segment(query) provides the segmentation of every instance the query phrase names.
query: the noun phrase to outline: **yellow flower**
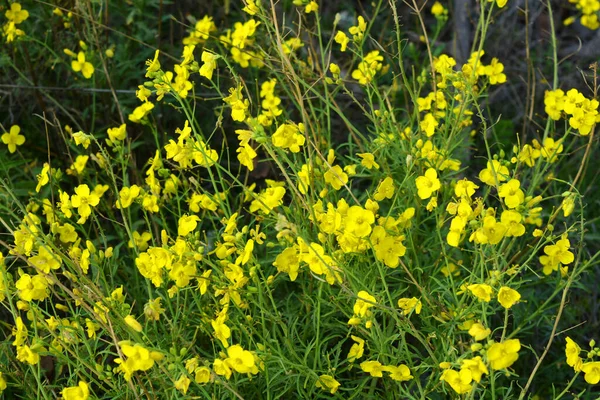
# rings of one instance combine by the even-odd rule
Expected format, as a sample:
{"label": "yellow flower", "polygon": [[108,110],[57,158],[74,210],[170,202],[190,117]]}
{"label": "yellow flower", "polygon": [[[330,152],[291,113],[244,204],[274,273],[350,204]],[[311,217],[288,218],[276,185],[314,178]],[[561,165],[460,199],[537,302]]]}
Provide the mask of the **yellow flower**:
{"label": "yellow flower", "polygon": [[583,364],[583,359],[579,356],[581,349],[570,337],[566,337],[566,345],[565,349],[566,359],[567,365],[573,367],[576,372],[581,371]]}
{"label": "yellow flower", "polygon": [[255,360],[253,354],[249,351],[245,350],[239,345],[232,345],[227,349],[227,353],[228,357],[225,362],[229,367],[237,372],[242,373],[250,373],[254,374],[258,373],[258,368],[255,364]]}
{"label": "yellow flower", "polygon": [[190,382],[191,384],[191,379],[186,376],[187,375],[182,375],[178,380],[174,382],[174,387],[185,395],[187,392],[189,388]]}
{"label": "yellow flower", "polygon": [[471,383],[473,380],[471,371],[468,369],[461,369],[460,372],[451,369],[447,369],[443,371],[440,380],[445,382],[449,384],[454,391],[458,394],[462,394],[470,392],[472,388],[472,384]]}
{"label": "yellow flower", "polygon": [[37,365],[40,360],[39,354],[27,345],[17,347],[17,360],[21,361],[21,362],[25,363],[25,362],[31,365]]}
{"label": "yellow flower", "polygon": [[490,335],[491,331],[489,328],[485,328],[481,323],[477,322],[478,323],[473,323],[468,332],[476,341],[480,341],[484,339]]}
{"label": "yellow flower", "polygon": [[91,63],[86,61],[84,52],[80,51],[77,56],[77,60],[73,60],[71,64],[73,71],[77,72],[81,72],[86,79],[90,79],[94,72],[94,67]]}
{"label": "yellow flower", "polygon": [[368,316],[369,310],[372,307],[377,303],[376,299],[367,292],[365,291],[358,291],[358,298],[355,303],[353,307],[353,311],[354,315],[360,317],[364,317]]}
{"label": "yellow flower", "polygon": [[360,368],[365,372],[369,373],[371,376],[376,377],[382,377],[383,375],[383,370],[384,372],[383,365],[378,361],[366,361],[360,364]]}
{"label": "yellow flower", "polygon": [[199,384],[209,383],[211,376],[211,372],[209,368],[207,367],[199,367],[194,370],[195,377],[195,382]]}
{"label": "yellow flower", "polygon": [[331,393],[331,394],[335,394],[338,389],[340,385],[340,383],[331,376],[329,375],[321,375],[315,385],[315,386]]}
{"label": "yellow flower", "polygon": [[126,137],[126,124],[123,124],[118,127],[110,128],[107,131],[109,138],[112,142],[121,141],[125,139]]}
{"label": "yellow flower", "polygon": [[499,289],[497,297],[499,302],[504,308],[509,309],[520,300],[521,296],[517,291],[508,287],[504,286]]}
{"label": "yellow flower", "polygon": [[509,209],[513,209],[517,207],[524,202],[525,194],[520,188],[520,182],[516,179],[512,179],[504,184],[500,186],[498,193],[500,197],[504,199],[506,205]]}
{"label": "yellow flower", "polygon": [[200,67],[199,72],[200,75],[205,77],[210,80],[212,80],[213,71],[216,69],[219,56],[213,53],[207,51],[203,51],[201,58],[203,65]]}
{"label": "yellow flower", "polygon": [[346,224],[345,228],[346,232],[352,233],[354,235],[361,238],[368,236],[371,232],[371,225],[375,222],[375,217],[372,211],[364,209],[359,206],[353,206],[348,209],[346,217]]}
{"label": "yellow flower", "polygon": [[322,175],[324,176],[325,182],[330,184],[335,190],[340,190],[342,186],[348,182],[348,176],[342,169],[339,165],[335,165]]}
{"label": "yellow flower", "polygon": [[38,255],[31,257],[28,261],[35,267],[37,271],[40,271],[45,274],[49,274],[51,270],[55,270],[60,268],[62,263],[61,259],[49,250],[45,246],[41,246],[38,251]]}
{"label": "yellow flower", "polygon": [[300,150],[300,146],[303,146],[305,142],[304,129],[304,125],[301,123],[297,125],[288,123],[280,125],[272,137],[272,142],[274,146],[284,149],[288,149],[294,153],[298,153]]}
{"label": "yellow flower", "polygon": [[20,299],[27,302],[34,300],[43,300],[49,296],[48,288],[48,283],[45,277],[41,275],[30,276],[29,274],[23,274],[15,283],[18,293]]}
{"label": "yellow flower", "polygon": [[178,227],[178,236],[187,236],[191,232],[196,229],[198,221],[200,221],[199,217],[195,215],[187,216],[189,215],[185,215],[179,218]]}
{"label": "yellow flower", "polygon": [[119,195],[119,199],[116,203],[116,207],[119,209],[123,209],[128,208],[139,195],[140,193],[140,187],[136,185],[132,185],[131,187],[124,187],[120,190]]}
{"label": "yellow flower", "polygon": [[362,357],[364,353],[364,345],[365,341],[357,336],[351,335],[352,340],[356,342],[351,347],[348,353],[347,358],[348,362],[352,363],[353,362],[358,359]]}
{"label": "yellow flower", "polygon": [[124,319],[126,324],[130,327],[137,332],[141,332],[142,331],[142,327],[140,323],[136,320],[134,316],[130,315],[127,315]]}
{"label": "yellow flower", "polygon": [[570,243],[568,238],[563,238],[554,245],[548,245],[544,247],[544,251],[545,255],[540,256],[540,262],[543,266],[543,274],[548,275],[557,270],[560,265],[568,265],[574,261],[574,254],[569,251]]}
{"label": "yellow flower", "polygon": [[29,17],[28,11],[23,9],[20,3],[16,2],[11,4],[10,9],[6,11],[5,15],[7,19],[17,25],[21,23]]}
{"label": "yellow flower", "polygon": [[477,382],[480,382],[483,374],[488,374],[489,372],[486,366],[483,362],[480,356],[478,356],[471,359],[466,359],[462,360],[461,364],[461,370],[469,370],[471,373],[472,379]]}
{"label": "yellow flower", "polygon": [[89,397],[89,389],[87,383],[83,381],[79,381],[78,386],[65,388],[60,392],[64,400],[87,400]]}
{"label": "yellow flower", "polygon": [[472,284],[468,286],[467,285],[467,289],[475,296],[481,301],[483,301],[487,302],[491,301],[491,296],[493,292],[493,288],[486,284]]}
{"label": "yellow flower", "polygon": [[498,370],[504,369],[510,367],[518,358],[518,351],[520,350],[521,346],[519,339],[510,339],[503,342],[492,344],[487,351],[487,357],[493,369]]}
{"label": "yellow flower", "polygon": [[422,131],[425,132],[426,136],[429,137],[433,136],[435,132],[435,129],[438,127],[439,123],[435,118],[433,114],[432,113],[428,113],[424,115],[423,120],[420,121],[419,126]]}
{"label": "yellow flower", "polygon": [[507,3],[508,0],[496,0],[496,3],[499,8],[503,8]]}
{"label": "yellow flower", "polygon": [[36,191],[38,194],[42,187],[49,183],[50,173],[50,166],[48,163],[44,163],[43,167],[40,173],[37,177],[38,182],[36,186]]}
{"label": "yellow flower", "polygon": [[0,394],[7,388],[7,384],[2,372],[0,372]]}
{"label": "yellow flower", "polygon": [[334,39],[336,43],[340,44],[342,53],[343,52],[345,52],[347,48],[347,46],[350,40],[346,34],[342,31],[338,31],[335,36]]}
{"label": "yellow flower", "polygon": [[141,105],[135,108],[131,114],[130,113],[128,117],[130,121],[136,123],[140,123],[142,120],[144,118],[151,112],[155,105],[149,102],[146,102]]}
{"label": "yellow flower", "polygon": [[597,384],[600,380],[600,362],[596,361],[597,362],[587,362],[582,365],[581,370],[585,374],[584,377],[585,381],[590,384]]}
{"label": "yellow flower", "polygon": [[447,11],[442,4],[438,1],[436,1],[431,8],[431,12],[434,16],[438,17],[442,15],[447,12]]}
{"label": "yellow flower", "polygon": [[312,12],[317,12],[319,7],[316,1],[310,1],[308,5],[306,5],[305,12],[306,13],[308,14]]}
{"label": "yellow flower", "polygon": [[153,367],[155,361],[159,361],[163,358],[162,354],[156,351],[152,351],[137,343],[132,345],[129,341],[118,342],[122,352],[126,359],[118,358],[114,361],[120,366],[115,370],[124,373],[125,380],[130,381],[133,373],[136,371],[146,371]]}
{"label": "yellow flower", "polygon": [[75,194],[71,196],[71,203],[72,207],[77,208],[80,218],[77,223],[81,224],[84,223],[91,214],[92,207],[98,206],[100,200],[99,196],[95,192],[91,192],[87,184],[83,184],[75,188]]}
{"label": "yellow flower", "polygon": [[422,200],[427,199],[431,197],[433,193],[441,188],[441,183],[437,176],[437,171],[433,168],[429,168],[423,176],[419,176],[416,180],[416,184],[418,191],[418,195]]}
{"label": "yellow flower", "polygon": [[383,366],[383,370],[390,373],[389,377],[394,380],[399,382],[406,381],[413,379],[409,367],[403,364],[396,366]]}
{"label": "yellow flower", "polygon": [[15,153],[17,146],[23,145],[25,141],[25,136],[19,134],[21,129],[18,125],[14,125],[10,127],[9,133],[4,133],[1,138],[2,142],[7,145],[10,153]]}
{"label": "yellow flower", "polygon": [[497,181],[498,183],[508,180],[509,172],[507,167],[501,165],[499,161],[495,160],[487,161],[487,168],[480,171],[479,175],[479,179],[486,184],[491,186],[495,186]]}
{"label": "yellow flower", "polygon": [[369,170],[373,168],[378,169],[380,168],[379,163],[375,162],[374,155],[371,153],[358,153],[357,155],[362,159],[361,164],[363,166]]}
{"label": "yellow flower", "polygon": [[410,298],[402,298],[398,300],[398,306],[402,311],[402,315],[407,315],[413,311],[417,314],[420,314],[422,308],[422,304],[420,300],[414,297]]}
{"label": "yellow flower", "polygon": [[390,177],[386,177],[378,186],[376,191],[373,196],[373,199],[377,201],[381,201],[385,199],[391,199],[395,191],[394,180]]}

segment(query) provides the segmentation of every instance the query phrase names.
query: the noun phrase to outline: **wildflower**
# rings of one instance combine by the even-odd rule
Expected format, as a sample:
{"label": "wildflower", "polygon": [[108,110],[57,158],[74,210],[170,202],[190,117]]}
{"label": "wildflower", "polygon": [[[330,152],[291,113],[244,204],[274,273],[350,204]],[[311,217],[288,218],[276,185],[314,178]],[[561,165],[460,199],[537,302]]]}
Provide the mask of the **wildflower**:
{"label": "wildflower", "polygon": [[179,218],[178,227],[178,236],[187,236],[191,232],[196,229],[198,221],[200,221],[199,217],[195,215],[187,216],[189,215],[185,215]]}
{"label": "wildflower", "polygon": [[567,365],[573,367],[576,372],[582,371],[583,362],[582,358],[579,356],[581,349],[570,337],[566,337],[566,345],[565,349],[566,359]]}
{"label": "wildflower", "polygon": [[230,95],[224,98],[222,100],[232,108],[231,116],[234,121],[241,122],[245,120],[246,114],[249,104],[248,100],[243,98],[242,89],[241,85],[239,85],[235,88],[230,88],[229,91]]}
{"label": "wildflower", "polygon": [[371,225],[375,222],[375,217],[372,211],[364,209],[359,206],[353,206],[348,209],[346,218],[346,231],[351,233],[358,237],[364,237],[368,236],[371,232]]}
{"label": "wildflower", "polygon": [[201,58],[203,65],[200,67],[199,72],[200,75],[205,77],[210,80],[212,80],[213,71],[216,69],[219,56],[213,53],[207,51],[203,51]]}
{"label": "wildflower", "polygon": [[543,266],[543,274],[548,275],[557,270],[560,265],[568,265],[574,261],[574,257],[573,253],[569,251],[570,243],[568,238],[563,238],[553,245],[548,245],[544,247],[544,251],[545,255],[540,256],[540,262]]}
{"label": "wildflower", "polygon": [[416,182],[419,197],[424,200],[430,198],[433,194],[435,192],[441,188],[441,183],[438,178],[436,170],[434,168],[430,168],[426,170],[425,175],[417,177]]}
{"label": "wildflower", "polygon": [[284,149],[289,149],[293,153],[298,153],[300,150],[300,146],[303,146],[305,142],[304,129],[304,125],[301,123],[297,125],[288,123],[280,125],[272,137],[272,142],[274,146]]}
{"label": "wildflower", "polygon": [[435,17],[439,17],[446,13],[447,13],[447,11],[442,4],[438,1],[436,1],[431,8],[431,12]]}
{"label": "wildflower", "polygon": [[451,369],[447,369],[443,371],[440,380],[445,382],[449,384],[454,391],[458,394],[462,394],[470,392],[472,388],[472,384],[471,383],[473,380],[471,371],[468,369],[461,369],[460,372]]}
{"label": "wildflower", "polygon": [[155,105],[149,102],[146,102],[141,105],[135,108],[133,111],[128,117],[130,121],[135,123],[139,123],[151,112]]}
{"label": "wildflower", "polygon": [[563,152],[563,148],[562,140],[555,140],[551,138],[545,138],[543,141],[543,145],[541,149],[541,154],[548,162],[553,163],[557,161],[558,159],[557,155]]}
{"label": "wildflower", "polygon": [[364,345],[365,341],[357,336],[351,335],[352,340],[355,342],[351,347],[348,353],[347,358],[348,362],[352,363],[353,362],[358,359],[362,357],[364,352]]}
{"label": "wildflower", "polygon": [[476,341],[480,341],[484,339],[490,335],[491,333],[491,329],[485,327],[485,326],[478,322],[476,322],[469,328],[468,332],[475,340]]}
{"label": "wildflower", "polygon": [[335,394],[337,391],[340,385],[340,383],[331,376],[329,375],[321,375],[315,385],[315,386],[331,393],[331,394]]}
{"label": "wildflower", "polygon": [[242,373],[250,373],[254,374],[258,373],[258,369],[255,363],[255,359],[253,354],[249,351],[245,350],[239,345],[233,345],[227,348],[227,353],[228,357],[225,361],[228,366],[237,372]]}
{"label": "wildflower", "polygon": [[160,315],[165,311],[161,306],[162,298],[157,298],[149,301],[144,305],[144,314],[148,320],[158,321],[160,319]]}
{"label": "wildflower", "polygon": [[41,246],[38,251],[38,255],[31,257],[28,261],[39,271],[45,274],[49,274],[51,270],[55,270],[60,268],[62,261],[54,254],[50,251],[45,246]]}
{"label": "wildflower", "polygon": [[260,0],[247,0],[245,1],[246,5],[242,10],[248,14],[252,16],[256,15],[260,10]]}
{"label": "wildflower", "polygon": [[16,2],[11,4],[10,9],[6,11],[5,15],[7,19],[17,25],[21,23],[26,20],[29,16],[29,12],[23,9],[20,3]]}
{"label": "wildflower", "polygon": [[71,198],[71,203],[74,208],[77,208],[80,218],[78,221],[79,224],[83,224],[91,214],[92,207],[94,207],[98,205],[100,201],[100,197],[94,192],[90,192],[90,190],[87,184],[83,184],[75,188],[75,194]]}
{"label": "wildflower", "polygon": [[461,362],[461,370],[469,370],[471,373],[472,379],[477,382],[480,382],[483,374],[488,374],[489,372],[486,366],[483,362],[481,356],[477,356],[471,359],[463,359]]}
{"label": "wildflower", "polygon": [[525,234],[525,226],[521,223],[522,219],[522,215],[518,212],[513,210],[506,210],[502,212],[501,219],[501,224],[505,226],[507,230],[506,229],[505,237],[517,237],[521,236]]}
{"label": "wildflower", "polygon": [[107,131],[107,133],[111,142],[122,141],[126,138],[126,124],[123,124],[118,127],[110,128]]}
{"label": "wildflower", "polygon": [[254,160],[257,156],[256,152],[250,145],[246,144],[237,148],[236,152],[238,153],[237,157],[241,164],[247,167],[250,172],[254,170]]}
{"label": "wildflower", "polygon": [[328,170],[328,171],[323,174],[323,178],[325,178],[325,182],[329,183],[335,190],[340,190],[348,181],[348,174],[345,173],[339,165],[335,165]]}
{"label": "wildflower", "polygon": [[384,372],[383,365],[378,361],[366,361],[362,363],[361,362],[360,366],[363,371],[368,373],[373,377],[382,377],[383,375],[383,370]]}
{"label": "wildflower", "polygon": [[33,277],[28,274],[24,274],[15,282],[15,286],[20,299],[26,302],[29,302],[33,300],[43,300],[48,297],[49,293],[48,288],[48,282],[44,276],[38,274],[33,276]]}
{"label": "wildflower", "polygon": [[210,381],[211,375],[210,369],[206,367],[199,367],[194,370],[195,377],[195,382],[199,384],[202,384],[207,383]]}
{"label": "wildflower", "polygon": [[69,387],[65,388],[60,392],[64,400],[87,400],[89,397],[89,391],[88,384],[83,381],[79,381],[78,385],[74,387]]}
{"label": "wildflower", "polygon": [[174,387],[185,395],[187,392],[190,384],[192,380],[185,375],[181,375],[179,379],[174,382]]}
{"label": "wildflower", "polygon": [[[503,72],[504,68],[503,64],[499,62],[497,58],[493,58],[490,65],[485,66],[485,74],[488,76],[490,84],[493,85],[501,84],[506,82],[506,76]],[[499,1],[507,1],[505,0],[496,0]]]}
{"label": "wildflower", "polygon": [[498,370],[504,369],[510,367],[518,358],[518,351],[520,350],[521,346],[519,339],[510,339],[503,342],[492,344],[487,351],[487,357],[493,369]]}
{"label": "wildflower", "polygon": [[357,42],[361,41],[366,31],[367,26],[366,22],[362,16],[358,16],[357,21],[358,19],[358,24],[349,28],[349,31],[353,36],[354,41]]}
{"label": "wildflower", "polygon": [[517,207],[524,202],[525,194],[520,188],[520,183],[517,179],[512,179],[499,187],[498,193],[500,197],[504,199],[506,205],[509,209],[513,209]]}
{"label": "wildflower", "polygon": [[509,172],[507,167],[501,165],[499,161],[495,160],[487,161],[487,167],[479,172],[479,179],[484,183],[491,186],[495,186],[498,181],[498,183],[508,180]]}
{"label": "wildflower", "polygon": [[427,113],[427,115],[426,113],[421,121],[420,120],[419,126],[422,131],[425,132],[426,136],[429,137],[433,136],[435,132],[435,129],[439,126],[439,122],[437,121],[432,113]]}
{"label": "wildflower", "polygon": [[0,372],[0,394],[7,388],[7,384],[2,372]]}
{"label": "wildflower", "polygon": [[361,164],[361,165],[370,170],[373,168],[378,169],[381,167],[375,162],[374,155],[371,153],[358,153],[357,155],[362,159]]}
{"label": "wildflower", "polygon": [[183,45],[196,45],[201,43],[208,39],[211,33],[217,29],[212,17],[208,16],[204,16],[204,17],[195,23],[194,29],[189,36],[183,39]]}
{"label": "wildflower", "polygon": [[[18,146],[22,146],[25,142],[25,136],[19,134],[21,129],[18,125],[12,125],[8,133],[4,133],[1,138],[2,142],[8,146],[8,149],[11,154],[15,152]],[[12,5],[17,4],[16,2]]]}
{"label": "wildflower", "polygon": [[468,286],[467,285],[467,289],[475,296],[481,301],[490,302],[493,291],[492,287],[486,284],[472,284]]}
{"label": "wildflower", "polygon": [[354,315],[361,317],[365,317],[369,314],[369,309],[374,306],[377,302],[375,298],[365,291],[359,291],[357,297],[358,297],[354,304],[353,311]]}
{"label": "wildflower", "polygon": [[81,51],[77,55],[77,60],[72,60],[71,64],[73,71],[77,72],[81,72],[86,79],[90,79],[94,72],[94,66],[90,62],[86,61],[85,53]]}
{"label": "wildflower", "polygon": [[350,40],[346,34],[342,31],[338,31],[335,36],[334,39],[336,43],[340,44],[341,48],[340,51],[345,52],[347,48],[347,46]]}
{"label": "wildflower", "polygon": [[377,201],[381,201],[385,199],[392,199],[395,189],[394,182],[391,177],[386,177],[378,186],[376,191],[373,196],[373,199]]}
{"label": "wildflower", "polygon": [[600,380],[600,362],[596,361],[594,362],[590,362],[584,363],[581,367],[581,371],[585,373],[584,378],[587,383],[596,385]]}
{"label": "wildflower", "polygon": [[405,364],[401,364],[397,366],[383,366],[382,370],[390,373],[389,377],[394,380],[399,382],[406,381],[413,379],[410,369]]}
{"label": "wildflower", "polygon": [[227,341],[231,335],[230,329],[224,322],[221,317],[220,317],[215,320],[211,320],[211,324],[213,328],[215,337],[221,341],[223,347],[227,348],[229,345]]}
{"label": "wildflower", "polygon": [[48,163],[44,163],[44,164],[41,171],[39,175],[37,175],[37,179],[38,181],[36,187],[36,194],[37,192],[38,194],[42,187],[49,183],[50,173],[50,166]]}
{"label": "wildflower", "polygon": [[127,315],[124,319],[125,323],[135,331],[137,332],[141,332],[142,331],[142,327],[140,323],[136,320],[134,316],[130,315]]}
{"label": "wildflower", "polygon": [[319,7],[316,1],[310,1],[309,4],[306,5],[305,9],[305,13],[308,14],[312,12],[316,13],[318,11],[318,7]]}
{"label": "wildflower", "polygon": [[115,204],[118,209],[124,209],[129,207],[140,194],[140,187],[136,185],[132,185],[131,187],[124,187],[120,190],[119,195],[119,200]]}
{"label": "wildflower", "polygon": [[39,363],[40,359],[38,352],[33,350],[33,348],[26,345],[21,346],[17,347],[17,360],[25,363],[25,362],[31,365],[36,365]]}
{"label": "wildflower", "polygon": [[508,287],[504,286],[499,289],[497,297],[499,302],[504,308],[509,309],[520,300],[521,296],[517,291]]}
{"label": "wildflower", "polygon": [[407,315],[413,311],[417,314],[420,314],[422,308],[422,304],[420,300],[414,297],[410,298],[402,298],[398,300],[398,306],[402,311],[402,315]]}
{"label": "wildflower", "polygon": [[153,367],[155,361],[159,361],[163,358],[162,354],[156,351],[152,351],[137,343],[133,344],[128,341],[123,341],[118,343],[122,352],[126,359],[118,358],[114,361],[120,366],[115,371],[123,372],[125,380],[130,381],[132,376],[135,371],[146,371]]}

